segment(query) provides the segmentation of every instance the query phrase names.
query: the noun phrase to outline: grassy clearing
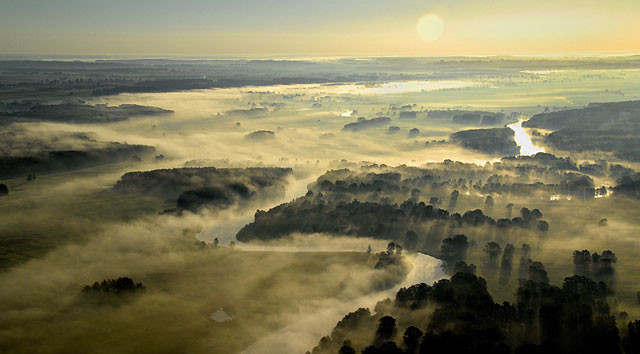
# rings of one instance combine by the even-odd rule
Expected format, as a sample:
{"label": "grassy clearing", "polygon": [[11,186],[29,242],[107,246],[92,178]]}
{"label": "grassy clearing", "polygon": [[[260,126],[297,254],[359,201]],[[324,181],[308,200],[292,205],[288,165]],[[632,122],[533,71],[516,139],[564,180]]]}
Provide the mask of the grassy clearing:
{"label": "grassy clearing", "polygon": [[[298,316],[313,313],[356,295],[359,290],[354,288],[354,277],[372,274],[374,260],[364,253],[294,253],[233,251],[227,248],[209,249],[190,249],[179,253],[180,261],[165,259],[172,267],[163,268],[131,269],[135,281],[141,281],[147,288],[146,293],[106,305],[84,303],[80,293],[82,281],[76,280],[54,290],[44,290],[37,295],[40,305],[23,307],[15,300],[11,300],[9,315],[0,321],[0,348],[10,348],[16,353],[40,352],[129,353],[158,353],[185,352],[236,353],[249,346],[258,339],[291,323]],[[233,319],[219,324],[210,316],[220,307]],[[35,290],[41,289],[42,284],[32,284]]]}
{"label": "grassy clearing", "polygon": [[53,248],[66,243],[86,240],[111,223],[129,221],[148,214],[162,211],[165,206],[161,200],[145,196],[124,195],[111,192],[110,187],[125,169],[130,168],[130,164],[116,164],[80,170],[39,176],[35,181],[27,183],[23,178],[4,181],[10,191],[9,195],[0,199],[0,270],[4,269],[31,259],[41,257]]}

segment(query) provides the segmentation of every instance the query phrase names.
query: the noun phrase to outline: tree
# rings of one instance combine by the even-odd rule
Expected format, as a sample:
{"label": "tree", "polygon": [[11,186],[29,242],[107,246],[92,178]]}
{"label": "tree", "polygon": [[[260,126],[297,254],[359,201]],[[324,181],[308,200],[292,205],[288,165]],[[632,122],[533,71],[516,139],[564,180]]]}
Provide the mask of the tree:
{"label": "tree", "polygon": [[502,257],[500,272],[500,281],[499,279],[500,284],[505,285],[509,282],[513,266],[513,258],[515,251],[515,247],[509,243],[505,245]]}
{"label": "tree", "polygon": [[500,255],[502,251],[500,245],[492,240],[486,244],[483,250],[487,254],[487,259],[483,263],[483,273],[487,276],[494,276],[498,269],[497,260]]}
{"label": "tree", "polygon": [[440,256],[443,261],[443,266],[448,273],[450,273],[456,263],[456,262],[465,260],[466,256],[467,250],[469,246],[466,235],[459,234],[451,238],[447,238],[443,239],[440,249]]}
{"label": "tree", "polygon": [[537,220],[542,218],[543,216],[539,209],[533,209],[530,214],[532,220]]}
{"label": "tree", "polygon": [[381,354],[381,353],[380,349],[375,346],[372,345],[367,347],[362,351],[362,354]]}
{"label": "tree", "polygon": [[394,242],[389,242],[387,246],[387,253],[390,255],[394,255],[397,247],[397,244]]}
{"label": "tree", "polygon": [[519,269],[519,270],[518,274],[519,278],[527,278],[529,270],[528,269],[529,265],[531,262],[529,258],[530,256],[531,251],[531,247],[528,243],[523,243],[520,250],[521,254]]}
{"label": "tree", "polygon": [[450,195],[449,203],[448,208],[447,208],[450,213],[453,213],[457,204],[457,203],[459,196],[459,192],[458,190],[454,190]]}
{"label": "tree", "polygon": [[486,197],[484,205],[484,211],[485,215],[489,215],[492,213],[494,205],[494,199],[490,195]]}
{"label": "tree", "polygon": [[332,341],[330,336],[323,336],[320,340],[318,345],[314,348],[313,349],[312,353],[314,354],[319,353],[324,353],[329,352],[330,349],[332,349]]}
{"label": "tree", "polygon": [[475,274],[476,272],[476,266],[473,264],[467,264],[467,263],[463,261],[459,261],[455,264],[453,273],[466,273]]}
{"label": "tree", "polygon": [[418,242],[418,235],[412,230],[408,230],[405,235],[405,237],[404,244],[406,249],[411,250],[415,250]]}
{"label": "tree", "polygon": [[419,189],[413,188],[410,193],[411,197],[411,200],[415,201],[413,202],[418,202],[420,198],[421,191]]}
{"label": "tree", "polygon": [[353,348],[350,340],[345,340],[341,348],[339,349],[338,353],[341,354],[356,354],[356,352],[354,348]]}
{"label": "tree", "polygon": [[636,321],[628,323],[627,328],[627,335],[623,342],[623,346],[626,354],[640,354],[640,321],[636,320]]}
{"label": "tree", "polygon": [[500,245],[493,241],[491,241],[486,244],[484,248],[484,252],[488,255],[491,261],[495,261],[502,251]]}
{"label": "tree", "polygon": [[600,255],[599,256],[597,252],[592,254],[591,266],[591,274],[594,280],[599,281],[603,281],[611,288],[615,288],[615,271],[614,264],[617,263],[617,258],[614,252],[607,250]]}
{"label": "tree", "polygon": [[423,335],[423,332],[414,326],[409,326],[405,331],[403,335],[403,342],[406,349],[406,353],[410,354],[415,353],[418,348],[420,339]]}
{"label": "tree", "polygon": [[542,220],[538,220],[537,223],[537,229],[540,231],[545,232],[549,230],[549,225],[546,221]]}
{"label": "tree", "polygon": [[403,354],[402,350],[398,347],[396,343],[392,341],[387,341],[380,346],[380,353],[383,354]]}
{"label": "tree", "polygon": [[506,216],[507,219],[511,219],[512,217],[512,210],[514,206],[514,204],[512,203],[508,203],[506,206],[507,211]]}
{"label": "tree", "polygon": [[521,246],[521,250],[523,255],[523,257],[529,257],[531,251],[531,247],[529,244],[525,243],[524,242]]}
{"label": "tree", "polygon": [[549,304],[541,307],[539,311],[540,333],[540,341],[542,345],[551,348],[558,348],[561,340],[559,333],[561,333],[562,327],[562,308],[560,304]]}
{"label": "tree", "polygon": [[374,345],[379,346],[384,342],[392,340],[395,336],[397,332],[396,320],[390,316],[384,316],[380,319],[378,328],[376,331],[374,342]]}
{"label": "tree", "polygon": [[575,250],[573,254],[574,274],[582,276],[590,277],[591,271],[590,273],[591,263],[591,255],[589,251],[585,250],[581,251]]}
{"label": "tree", "polygon": [[543,264],[541,262],[533,261],[529,266],[529,279],[535,282],[544,283],[548,283],[549,279],[546,271]]}

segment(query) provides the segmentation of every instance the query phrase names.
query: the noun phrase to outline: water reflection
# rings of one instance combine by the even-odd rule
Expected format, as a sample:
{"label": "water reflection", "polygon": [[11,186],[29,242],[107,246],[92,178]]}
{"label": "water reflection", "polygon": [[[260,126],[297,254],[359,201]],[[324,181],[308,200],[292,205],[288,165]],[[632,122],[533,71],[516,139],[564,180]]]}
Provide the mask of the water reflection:
{"label": "water reflection", "polygon": [[412,80],[408,81],[402,81],[378,83],[356,84],[331,85],[333,92],[340,94],[395,94],[415,92],[424,92],[448,89],[457,89],[476,86],[479,84],[474,82],[465,80],[435,80],[427,81]]}
{"label": "water reflection", "polygon": [[507,126],[515,132],[515,141],[520,147],[520,155],[533,155],[539,152],[544,152],[544,149],[538,147],[533,144],[531,138],[527,132],[522,126],[523,120],[520,120],[517,122]]}
{"label": "water reflection", "polygon": [[232,317],[227,314],[224,310],[223,308],[218,308],[218,310],[211,315],[211,319],[215,321],[220,323],[232,320]]}

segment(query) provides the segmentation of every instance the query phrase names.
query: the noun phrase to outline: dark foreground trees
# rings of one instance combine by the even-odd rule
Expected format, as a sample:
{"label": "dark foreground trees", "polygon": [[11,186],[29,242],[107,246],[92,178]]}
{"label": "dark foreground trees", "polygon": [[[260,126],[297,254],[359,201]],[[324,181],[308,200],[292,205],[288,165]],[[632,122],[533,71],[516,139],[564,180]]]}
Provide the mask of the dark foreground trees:
{"label": "dark foreground trees", "polygon": [[[629,323],[626,329],[620,333],[608,302],[612,292],[604,282],[596,282],[584,276],[576,275],[566,278],[561,286],[551,285],[543,276],[535,276],[520,282],[515,303],[495,303],[488,291],[485,280],[469,271],[461,271],[432,285],[418,284],[399,290],[393,301],[386,300],[377,304],[375,315],[364,308],[348,315],[339,323],[331,336],[323,338],[320,345],[313,349],[314,354],[344,352],[343,343],[348,343],[348,352],[377,353],[580,353],[640,353],[640,321]],[[545,268],[532,262],[530,271],[535,274]]]}

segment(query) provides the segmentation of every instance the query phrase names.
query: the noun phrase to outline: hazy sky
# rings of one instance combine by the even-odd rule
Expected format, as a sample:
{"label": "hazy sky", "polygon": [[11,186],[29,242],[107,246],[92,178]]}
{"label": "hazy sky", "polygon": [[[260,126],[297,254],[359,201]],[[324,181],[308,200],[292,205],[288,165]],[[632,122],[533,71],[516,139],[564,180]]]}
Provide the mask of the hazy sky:
{"label": "hazy sky", "polygon": [[[640,0],[327,0],[171,0],[0,0],[0,54],[132,55],[137,56],[280,56],[401,55],[507,54],[549,54],[640,53]],[[431,13],[437,14],[444,25],[442,35],[431,41],[422,40],[416,28],[420,18]],[[422,38],[434,37],[426,34]]]}

